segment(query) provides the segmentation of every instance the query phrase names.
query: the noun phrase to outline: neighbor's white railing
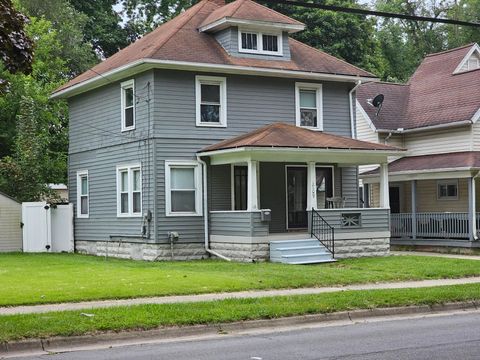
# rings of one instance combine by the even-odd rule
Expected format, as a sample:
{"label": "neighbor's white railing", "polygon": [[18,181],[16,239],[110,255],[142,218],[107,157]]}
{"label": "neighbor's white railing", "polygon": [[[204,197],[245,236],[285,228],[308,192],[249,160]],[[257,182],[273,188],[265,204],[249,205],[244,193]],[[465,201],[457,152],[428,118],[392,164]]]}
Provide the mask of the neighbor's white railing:
{"label": "neighbor's white railing", "polygon": [[[415,229],[416,228],[416,236],[422,238],[469,239],[468,213],[440,213],[430,212],[428,213],[419,213],[415,214],[416,220],[414,224],[413,219],[413,215],[409,213],[391,214],[391,237],[408,238],[412,237]],[[479,224],[478,215],[477,213],[477,224]],[[412,227],[416,224],[416,227]]]}

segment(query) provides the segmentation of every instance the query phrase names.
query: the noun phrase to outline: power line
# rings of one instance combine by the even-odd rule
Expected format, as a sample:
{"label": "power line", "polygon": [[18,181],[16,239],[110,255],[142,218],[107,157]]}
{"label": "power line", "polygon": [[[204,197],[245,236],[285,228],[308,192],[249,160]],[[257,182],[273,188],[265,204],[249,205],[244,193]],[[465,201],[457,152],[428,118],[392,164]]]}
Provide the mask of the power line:
{"label": "power line", "polygon": [[458,25],[474,27],[480,27],[480,23],[476,22],[472,22],[442,18],[429,17],[412,15],[402,14],[387,12],[370,10],[359,8],[351,8],[339,6],[321,4],[309,2],[290,0],[261,0],[262,2],[272,4],[279,4],[326,10],[348,13],[383,17],[390,18],[394,18],[417,21],[420,21]]}

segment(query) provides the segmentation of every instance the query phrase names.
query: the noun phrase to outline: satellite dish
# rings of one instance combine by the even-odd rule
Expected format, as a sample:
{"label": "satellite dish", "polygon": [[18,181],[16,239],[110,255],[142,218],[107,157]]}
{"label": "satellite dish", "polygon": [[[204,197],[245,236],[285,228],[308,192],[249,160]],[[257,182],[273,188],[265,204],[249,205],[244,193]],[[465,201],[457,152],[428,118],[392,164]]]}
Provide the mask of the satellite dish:
{"label": "satellite dish", "polygon": [[381,107],[381,106],[383,103],[384,99],[384,95],[382,94],[378,94],[372,101],[372,105],[377,108]]}
{"label": "satellite dish", "polygon": [[383,94],[379,94],[375,96],[376,97],[372,100],[372,104],[376,109],[377,107],[377,111],[375,116],[378,117],[378,115],[382,107],[384,99],[384,95]]}

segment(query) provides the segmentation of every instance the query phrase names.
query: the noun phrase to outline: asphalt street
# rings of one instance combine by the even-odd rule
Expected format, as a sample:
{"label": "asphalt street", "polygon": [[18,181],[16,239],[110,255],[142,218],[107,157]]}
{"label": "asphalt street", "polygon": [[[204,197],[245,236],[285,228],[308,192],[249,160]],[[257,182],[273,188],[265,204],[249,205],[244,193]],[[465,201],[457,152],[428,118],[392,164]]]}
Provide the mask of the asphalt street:
{"label": "asphalt street", "polygon": [[337,326],[312,327],[280,331],[272,329],[246,334],[224,334],[211,339],[178,340],[160,343],[118,347],[107,349],[82,351],[27,357],[22,359],[64,360],[158,359],[192,360],[197,359],[221,360],[324,359],[380,359],[384,360],[395,359],[480,359],[480,312],[383,321],[373,321]]}

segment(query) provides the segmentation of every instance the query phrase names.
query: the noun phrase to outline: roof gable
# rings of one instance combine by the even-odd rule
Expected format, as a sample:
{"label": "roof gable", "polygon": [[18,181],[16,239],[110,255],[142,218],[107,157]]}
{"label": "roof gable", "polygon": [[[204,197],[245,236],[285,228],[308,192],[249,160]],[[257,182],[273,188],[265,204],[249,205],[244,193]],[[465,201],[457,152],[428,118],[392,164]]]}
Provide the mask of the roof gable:
{"label": "roof gable", "polygon": [[[475,70],[479,68],[480,66],[480,48],[477,44],[473,44],[473,45],[470,50],[465,56],[454,71],[453,73],[456,74],[461,72]],[[475,62],[476,67],[471,67],[471,62]]]}
{"label": "roof gable", "polygon": [[254,25],[261,26],[261,25],[268,26],[268,24],[277,24],[283,26],[287,30],[297,31],[304,29],[304,24],[287,16],[282,14],[267,7],[259,4],[251,0],[238,0],[223,6],[214,11],[206,18],[202,22],[199,27],[201,31],[205,31],[223,23],[231,22],[235,23],[241,21]]}
{"label": "roof gable", "polygon": [[195,66],[201,66],[207,71],[215,71],[217,67],[219,72],[236,72],[239,67],[253,71],[260,72],[264,70],[280,72],[287,71],[307,74],[332,75],[340,77],[375,78],[374,75],[350,64],[292,39],[288,40],[291,56],[291,60],[285,60],[236,57],[228,54],[211,34],[199,32],[198,28],[208,16],[221,7],[216,0],[202,0],[175,18],[161,25],[156,29],[122,50],[67,83],[54,92],[53,97],[66,96],[71,96],[119,79],[147,69],[161,66],[182,69],[191,69]]}
{"label": "roof gable", "polygon": [[[454,123],[469,123],[474,122],[479,113],[480,105],[480,69],[455,73],[455,70],[461,62],[474,52],[478,45],[472,44],[462,47],[430,55],[424,59],[410,79],[407,84],[379,83],[371,83],[362,85],[357,92],[357,99],[374,124],[377,129],[394,131],[400,129],[411,130],[434,126],[441,126]],[[380,93],[385,94],[385,99],[382,109],[377,118],[375,115],[376,109],[369,105],[367,100]]]}

